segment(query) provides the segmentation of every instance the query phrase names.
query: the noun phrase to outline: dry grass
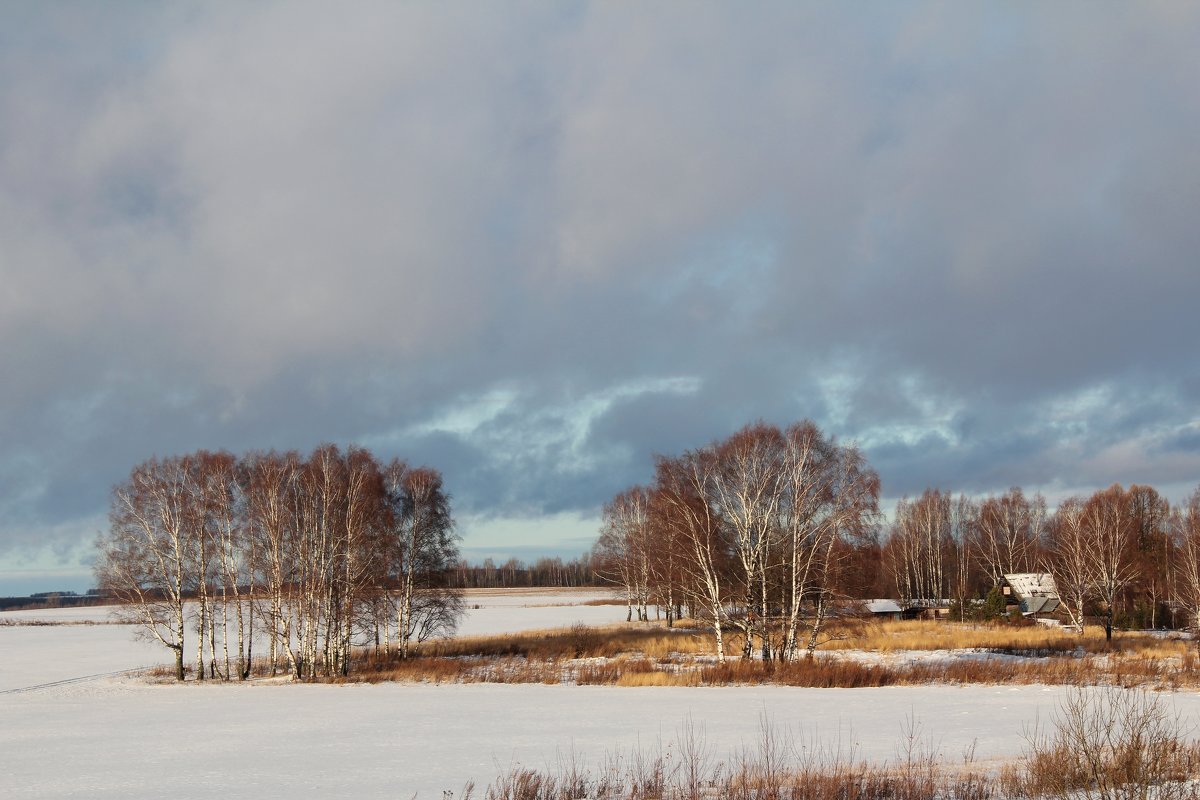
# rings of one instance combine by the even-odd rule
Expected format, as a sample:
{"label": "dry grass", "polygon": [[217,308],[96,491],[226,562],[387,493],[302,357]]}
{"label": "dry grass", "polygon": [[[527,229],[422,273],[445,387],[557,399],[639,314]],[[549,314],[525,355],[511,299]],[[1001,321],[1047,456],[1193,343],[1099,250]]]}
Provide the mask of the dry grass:
{"label": "dry grass", "polygon": [[855,627],[847,638],[831,643],[824,648],[829,650],[846,649],[867,650],[885,653],[906,650],[951,650],[982,649],[1015,654],[1046,655],[1082,651],[1086,653],[1133,652],[1157,658],[1178,657],[1189,649],[1186,642],[1139,632],[1115,631],[1112,643],[1106,642],[1102,629],[1095,626],[1087,628],[1084,637],[1070,630],[1037,625],[980,624],[920,621],[888,621]]}
{"label": "dry grass", "polygon": [[[540,771],[519,766],[490,785],[483,796],[489,800],[573,800],[584,797],[611,800],[658,800],[665,797],[686,800],[973,800],[996,798],[997,782],[968,765],[948,769],[918,743],[910,747],[895,764],[873,764],[845,752],[799,747],[786,734],[764,724],[756,746],[727,761],[715,760],[701,733],[693,728],[683,730],[678,742],[664,749],[609,755],[601,768],[592,771],[575,759],[562,763],[556,771]],[[474,786],[470,785],[460,798],[472,798]]]}
{"label": "dry grass", "polygon": [[[1200,770],[1200,746],[1186,737],[1178,720],[1168,715],[1158,698],[1145,692],[1075,692],[1068,694],[1046,734],[1030,737],[1025,757],[996,771],[980,771],[968,752],[961,763],[946,764],[913,728],[898,744],[894,763],[868,763],[852,750],[800,746],[783,732],[763,722],[756,746],[729,761],[715,760],[700,731],[685,727],[677,741],[665,748],[606,756],[602,767],[591,771],[575,757],[549,772],[518,767],[491,784],[483,796],[489,800],[570,800],[586,797],[614,800],[702,800],[1014,800],[1018,798],[1045,800],[1195,800],[1200,794],[1195,779]],[[473,797],[471,784],[460,798]]]}
{"label": "dry grass", "polygon": [[[857,638],[834,642],[836,649],[813,658],[784,663],[731,658],[722,664],[714,661],[712,634],[701,629],[640,623],[595,627],[583,625],[510,634],[442,640],[420,644],[408,660],[377,661],[364,653],[349,680],[357,682],[406,681],[451,682],[562,683],[627,686],[706,686],[770,684],[822,688],[848,688],[930,684],[1039,684],[1169,688],[1200,687],[1197,657],[1185,642],[1129,632],[1116,638],[1110,650],[1096,634],[1081,639],[1071,632],[1033,627],[967,625],[939,622],[902,622],[863,626]],[[740,651],[740,636],[725,637],[731,654]],[[919,652],[966,651],[918,658]]]}
{"label": "dry grass", "polygon": [[664,658],[676,654],[702,654],[712,651],[712,638],[707,632],[680,627],[670,629],[652,624],[636,623],[597,627],[582,625],[509,634],[457,638],[424,643],[416,648],[417,655],[436,657],[487,656],[517,656],[547,660],[609,657],[636,652],[651,658]]}

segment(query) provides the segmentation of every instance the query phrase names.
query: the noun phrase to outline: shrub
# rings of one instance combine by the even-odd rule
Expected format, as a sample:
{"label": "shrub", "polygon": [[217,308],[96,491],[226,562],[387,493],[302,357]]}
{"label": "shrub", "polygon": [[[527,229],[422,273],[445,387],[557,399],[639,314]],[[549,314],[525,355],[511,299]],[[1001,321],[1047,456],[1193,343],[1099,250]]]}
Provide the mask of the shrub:
{"label": "shrub", "polygon": [[990,590],[980,610],[980,618],[984,620],[995,620],[1004,617],[1006,612],[1006,598],[1001,588],[997,586]]}
{"label": "shrub", "polygon": [[1200,750],[1194,742],[1186,741],[1180,720],[1167,712],[1159,696],[1143,690],[1097,689],[1077,688],[1070,691],[1057,710],[1053,730],[1044,733],[1036,728],[1028,737],[1025,772],[1015,782],[1009,774],[1009,789],[1027,797],[1074,798],[1084,796],[1098,800],[1169,800],[1198,797],[1197,787],[1191,782],[1200,768]]}

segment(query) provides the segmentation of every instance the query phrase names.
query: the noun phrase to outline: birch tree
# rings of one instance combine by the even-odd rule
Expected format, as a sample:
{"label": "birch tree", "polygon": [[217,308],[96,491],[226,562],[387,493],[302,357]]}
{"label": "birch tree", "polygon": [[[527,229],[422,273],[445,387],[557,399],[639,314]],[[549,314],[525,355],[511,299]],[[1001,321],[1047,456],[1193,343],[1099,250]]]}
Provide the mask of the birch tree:
{"label": "birch tree", "polygon": [[890,571],[902,600],[919,602],[940,600],[947,596],[947,553],[950,547],[951,521],[951,505],[950,496],[938,490],[928,490],[914,502],[903,498],[897,505],[895,519],[885,552]]}
{"label": "birch tree", "polygon": [[986,498],[980,506],[978,525],[978,553],[994,585],[999,585],[1004,574],[1025,573],[1031,571],[1036,560],[1038,540],[1042,532],[1046,514],[1044,500],[1038,495],[1030,502],[1019,487],[1013,487],[1003,496]]}
{"label": "birch tree", "polygon": [[1097,598],[1104,608],[1106,640],[1111,641],[1117,600],[1124,588],[1137,577],[1137,567],[1134,558],[1134,527],[1127,496],[1120,485],[1115,484],[1108,489],[1096,492],[1083,506],[1082,523],[1089,540],[1087,554],[1089,567]]}
{"label": "birch tree", "polygon": [[[231,611],[236,631],[236,673],[241,681],[249,677],[253,648],[254,623],[252,598],[255,592],[255,543],[248,533],[245,488],[236,458],[229,452],[202,454],[200,474],[203,485],[205,524],[208,529],[207,538],[216,545],[222,633],[221,638],[225,677],[230,678],[232,666],[229,649]],[[215,617],[212,629],[215,639]],[[212,654],[215,661],[216,653],[214,645]]]}
{"label": "birch tree", "polygon": [[273,676],[278,669],[282,655],[287,655],[290,670],[295,673],[294,654],[290,646],[293,632],[293,617],[290,611],[290,593],[295,585],[297,569],[294,544],[300,540],[295,530],[298,500],[297,495],[301,459],[296,452],[282,453],[253,453],[246,460],[246,510],[249,539],[255,556],[253,566],[255,572],[261,575],[267,594],[266,600],[269,637],[269,659]]}
{"label": "birch tree", "polygon": [[1090,552],[1093,546],[1084,515],[1085,502],[1078,498],[1071,497],[1061,502],[1051,520],[1047,550],[1048,570],[1054,577],[1061,601],[1071,623],[1081,636],[1084,632],[1085,619],[1084,614],[1085,604],[1093,594],[1096,582],[1093,573],[1093,560]]}
{"label": "birch tree", "polygon": [[411,469],[396,460],[385,469],[385,483],[390,513],[393,562],[392,573],[399,584],[397,626],[396,630],[401,657],[408,657],[411,641],[421,641],[435,635],[452,633],[462,612],[461,592],[450,587],[445,579],[447,572],[459,556],[449,496],[445,491],[440,473],[430,468]]}
{"label": "birch tree", "polygon": [[644,487],[633,487],[619,493],[605,506],[602,514],[603,528],[594,550],[600,573],[611,582],[623,587],[627,602],[627,621],[632,621],[635,611],[639,621],[648,621],[648,603],[651,575],[651,552],[653,547],[649,508],[649,490]]}
{"label": "birch tree", "polygon": [[677,458],[657,457],[654,488],[652,498],[653,512],[662,525],[670,529],[674,540],[679,544],[682,581],[681,587],[689,604],[697,614],[708,621],[714,636],[715,654],[720,664],[726,661],[724,630],[727,620],[728,583],[727,577],[730,558],[720,533],[719,525],[707,496],[714,464],[711,451],[688,451]]}
{"label": "birch tree", "polygon": [[394,461],[393,484],[387,488],[377,461],[369,451],[354,446],[344,452],[329,444],[318,447],[306,460],[295,453],[253,453],[241,460],[228,453],[202,452],[140,464],[114,492],[109,531],[99,542],[98,582],[107,592],[129,604],[126,612],[177,654],[177,674],[182,680],[186,630],[195,630],[195,677],[248,678],[254,653],[255,617],[261,615],[268,631],[272,674],[285,663],[294,680],[315,680],[319,674],[349,673],[356,648],[369,636],[382,608],[400,608],[396,635],[406,655],[409,643],[453,630],[462,611],[461,594],[449,587],[448,572],[458,556],[449,496],[436,469],[408,469]]}
{"label": "birch tree", "polygon": [[738,621],[744,632],[743,657],[751,656],[755,636],[759,637],[763,660],[770,659],[772,653],[768,625],[771,616],[768,578],[774,546],[778,541],[779,521],[783,500],[783,471],[784,441],[778,429],[760,422],[742,429],[714,448],[715,465],[710,480],[712,502],[716,505],[737,563],[740,567],[739,579],[744,598],[744,612]]}
{"label": "birch tree", "polygon": [[965,622],[967,617],[967,608],[976,567],[977,552],[975,545],[978,540],[979,505],[964,495],[960,495],[952,502],[950,512],[950,539],[953,557],[953,574],[951,580],[951,591],[959,611],[959,622]]}
{"label": "birch tree", "polygon": [[1171,528],[1177,555],[1173,565],[1174,599],[1187,615],[1186,627],[1192,631],[1199,650],[1200,648],[1200,487],[1185,502],[1183,509],[1176,509],[1171,520]]}
{"label": "birch tree", "polygon": [[181,458],[152,459],[134,468],[128,480],[114,487],[109,532],[98,541],[100,557],[95,571],[101,590],[118,601],[126,618],[141,625],[144,633],[160,642],[174,653],[176,679],[183,681],[186,637],[185,600],[195,589],[196,577],[192,555],[194,533],[198,526],[198,510],[192,505],[187,463]]}
{"label": "birch tree", "polygon": [[[788,528],[793,543],[790,573],[791,577],[788,625],[780,651],[781,659],[794,659],[798,652],[798,629],[800,600],[808,595],[811,604],[808,619],[806,654],[810,659],[819,645],[832,602],[846,597],[840,590],[845,563],[855,543],[865,540],[874,529],[878,515],[879,477],[855,446],[838,446],[832,439],[823,441],[818,430],[809,422],[788,430],[790,476],[787,489],[790,511]],[[808,441],[821,445],[810,453]]]}

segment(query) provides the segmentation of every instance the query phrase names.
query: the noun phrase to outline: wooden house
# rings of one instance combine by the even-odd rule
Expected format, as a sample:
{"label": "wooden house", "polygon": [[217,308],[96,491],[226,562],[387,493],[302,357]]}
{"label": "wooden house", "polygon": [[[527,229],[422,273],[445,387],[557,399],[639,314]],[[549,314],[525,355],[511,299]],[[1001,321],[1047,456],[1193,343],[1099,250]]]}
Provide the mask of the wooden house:
{"label": "wooden house", "polygon": [[1003,575],[1000,585],[1008,606],[1018,606],[1021,614],[1028,617],[1051,615],[1060,608],[1061,600],[1053,576],[1049,573],[1019,573]]}

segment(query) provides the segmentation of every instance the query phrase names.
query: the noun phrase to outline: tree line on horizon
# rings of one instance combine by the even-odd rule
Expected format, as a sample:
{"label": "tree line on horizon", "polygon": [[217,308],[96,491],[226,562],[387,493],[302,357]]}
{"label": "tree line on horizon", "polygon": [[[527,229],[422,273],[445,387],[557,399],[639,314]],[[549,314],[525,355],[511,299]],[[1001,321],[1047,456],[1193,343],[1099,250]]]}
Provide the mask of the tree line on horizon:
{"label": "tree line on horizon", "polygon": [[1082,633],[1086,620],[1099,618],[1109,639],[1115,626],[1200,628],[1200,489],[1175,508],[1151,486],[1112,487],[1062,501],[1052,512],[1041,495],[1026,496],[1020,488],[980,499],[935,489],[899,501],[889,524],[879,512],[879,478],[856,447],[839,444],[807,420],[782,429],[758,421],[724,439],[676,456],[656,456],[653,481],[619,492],[604,508],[602,529],[593,549],[593,568],[610,583],[624,588],[631,618],[648,620],[648,604],[665,611],[668,625],[685,612],[713,629],[718,659],[724,659],[724,631],[742,633],[743,656],[757,649],[763,658],[790,660],[820,645],[826,620],[868,598],[893,597],[909,604],[950,604],[962,620],[981,607],[981,602],[1008,574],[1042,572],[1054,575],[1068,623]]}
{"label": "tree line on horizon", "polygon": [[410,643],[454,631],[463,608],[461,592],[447,582],[460,555],[448,496],[439,471],[394,460],[382,465],[367,449],[326,444],[304,457],[295,452],[253,452],[246,455],[204,451],[142,462],[112,492],[109,530],[99,537],[96,575],[100,591],[121,603],[124,615],[174,652],[176,678],[184,680],[186,650],[194,647],[196,679],[249,677],[257,630],[265,632],[271,674],[285,668],[297,680],[350,672],[354,647],[372,644],[378,654],[407,656]]}

